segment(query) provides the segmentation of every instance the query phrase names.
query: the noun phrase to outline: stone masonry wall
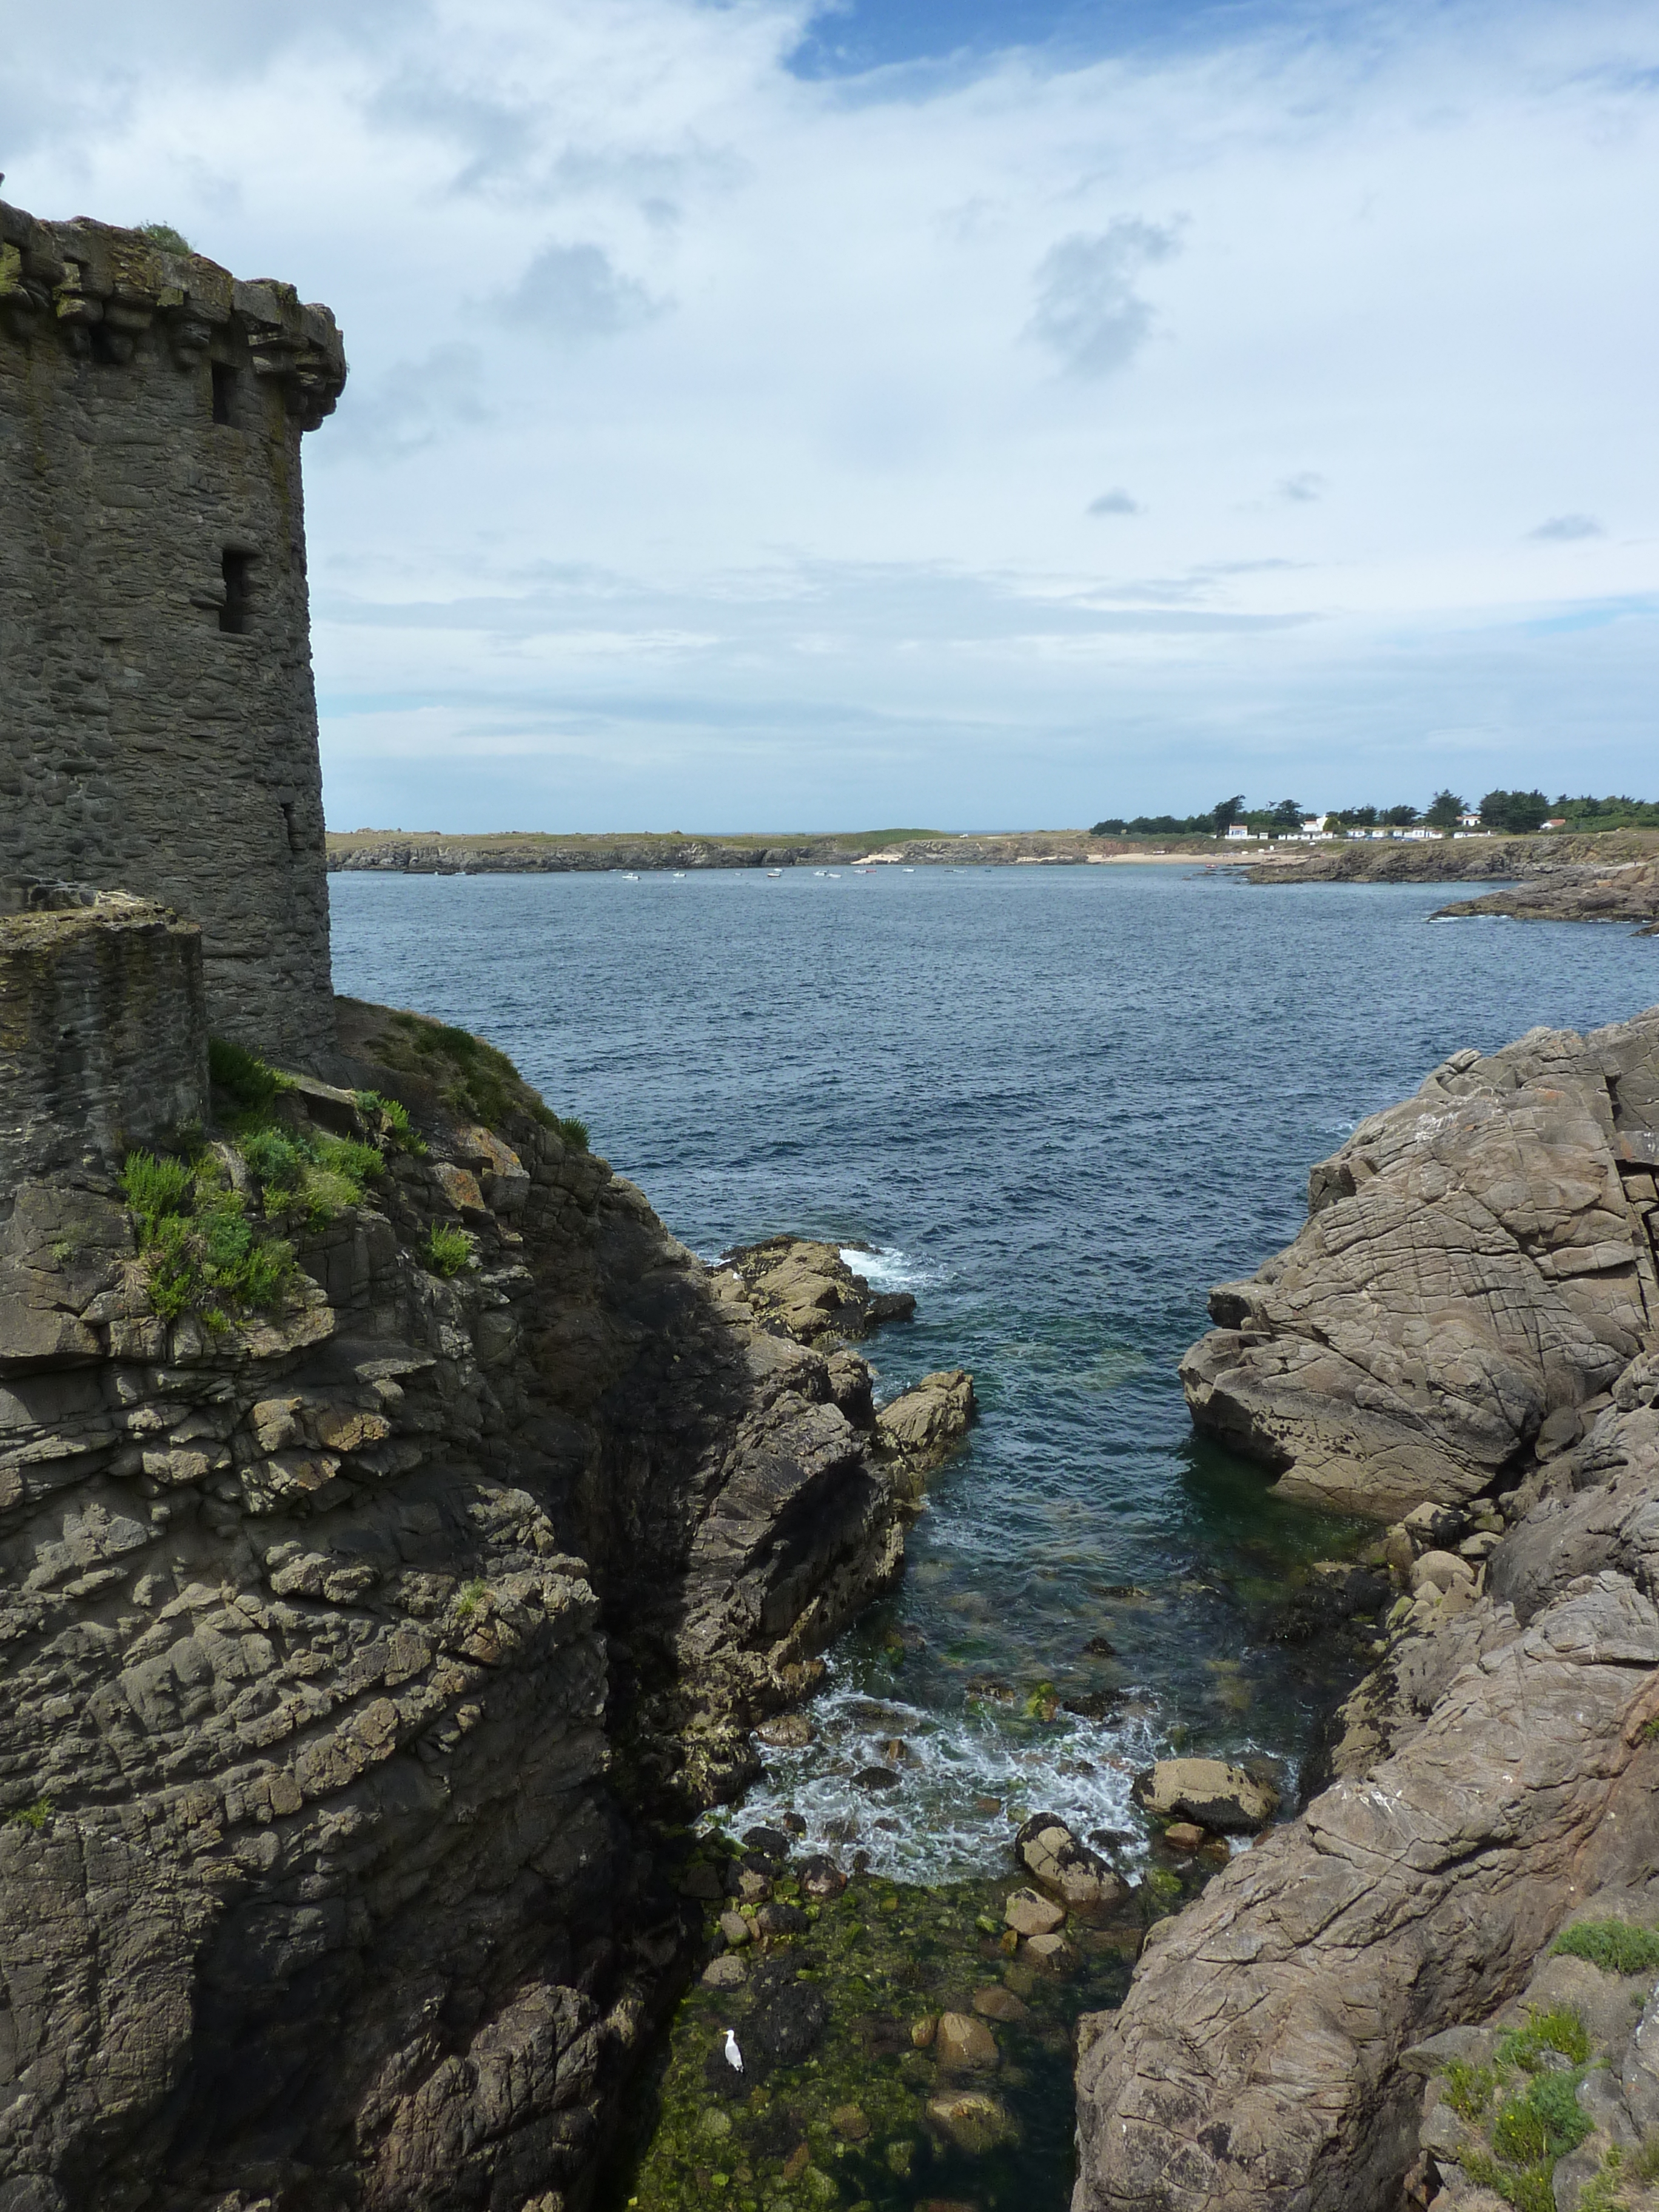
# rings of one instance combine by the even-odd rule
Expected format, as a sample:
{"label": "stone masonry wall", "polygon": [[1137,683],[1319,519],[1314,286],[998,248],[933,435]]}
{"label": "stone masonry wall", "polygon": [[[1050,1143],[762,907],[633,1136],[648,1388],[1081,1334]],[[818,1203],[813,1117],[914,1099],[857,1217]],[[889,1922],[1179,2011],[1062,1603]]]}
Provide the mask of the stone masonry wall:
{"label": "stone masonry wall", "polygon": [[240,283],[203,256],[166,252],[139,234],[82,221],[47,224],[0,203],[0,876],[58,878],[150,896],[201,922],[209,1016],[214,1029],[285,1061],[316,1064],[332,1046],[325,850],[301,491],[300,437],[331,410],[346,374],[340,337],[326,308],[301,305],[290,286]]}
{"label": "stone masonry wall", "polygon": [[0,1194],[30,1174],[88,1159],[111,1165],[130,1146],[148,1143],[206,1110],[208,1077],[200,929],[152,903],[105,892],[91,902],[0,917]]}

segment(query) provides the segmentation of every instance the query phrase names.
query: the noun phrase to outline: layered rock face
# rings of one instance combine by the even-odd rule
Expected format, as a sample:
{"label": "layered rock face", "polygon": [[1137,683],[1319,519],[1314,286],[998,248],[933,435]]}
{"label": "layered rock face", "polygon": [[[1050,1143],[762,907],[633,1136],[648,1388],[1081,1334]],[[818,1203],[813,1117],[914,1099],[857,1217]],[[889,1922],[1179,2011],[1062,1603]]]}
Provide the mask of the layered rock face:
{"label": "layered rock face", "polygon": [[1659,1923],[1659,1371],[1649,1235],[1658,1022],[1653,1014],[1585,1038],[1539,1032],[1486,1061],[1459,1054],[1409,1104],[1372,1120],[1313,1176],[1314,1219],[1290,1254],[1216,1300],[1234,1327],[1206,1340],[1187,1363],[1195,1413],[1230,1405],[1224,1431],[1289,1464],[1305,1494],[1407,1513],[1380,1548],[1402,1587],[1381,1663],[1347,1703],[1330,1787],[1237,1859],[1185,1912],[1152,1930],[1121,2011],[1091,2024],[1079,2069],[1080,2168],[1073,2212],[1363,2212],[1412,2197],[1443,2212],[1494,2212],[1501,2203],[1603,2205],[1659,2118],[1659,2074],[1645,2010],[1659,1972],[1659,1940],[1560,1935],[1577,1923]]}
{"label": "layered rock face", "polygon": [[1429,1076],[1413,1100],[1370,1118],[1310,1177],[1310,1220],[1295,1243],[1247,1282],[1218,1285],[1209,1301],[1218,1328],[1188,1353],[1181,1374],[1194,1422],[1279,1471],[1285,1494],[1391,1520],[1425,1498],[1459,1503],[1501,1486],[1534,1450],[1571,1442],[1659,1322],[1659,1283],[1655,1272],[1655,1168],[1659,1160],[1659,1009],[1588,1036],[1540,1030],[1494,1055],[1460,1053]]}
{"label": "layered rock face", "polygon": [[[665,1231],[639,1193],[575,1143],[484,1048],[413,1018],[340,1002],[356,1079],[410,1107],[430,1150],[390,1150],[367,1198],[301,1230],[298,1286],[274,1315],[167,1317],[111,1165],[97,1158],[23,1180],[0,1196],[0,1632],[8,1656],[0,1739],[0,2201],[12,2212],[79,2208],[470,2208],[553,2212],[591,2172],[644,2030],[680,1972],[682,1919],[655,1826],[731,1788],[753,1762],[750,1726],[811,1684],[815,1649],[898,1569],[913,1470],[873,1422],[867,1369],[773,1334]],[[282,1095],[284,1127],[368,1144],[385,1127],[354,1093],[309,1080]],[[232,1145],[210,1146],[260,1224],[261,1188]],[[443,1050],[489,1110],[460,1112]]]}

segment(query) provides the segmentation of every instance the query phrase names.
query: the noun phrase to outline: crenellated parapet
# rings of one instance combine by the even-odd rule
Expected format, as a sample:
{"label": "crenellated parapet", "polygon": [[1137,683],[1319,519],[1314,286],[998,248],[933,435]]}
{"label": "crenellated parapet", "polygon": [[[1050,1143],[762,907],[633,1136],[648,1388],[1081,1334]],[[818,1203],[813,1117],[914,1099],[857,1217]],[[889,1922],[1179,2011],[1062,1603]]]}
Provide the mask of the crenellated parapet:
{"label": "crenellated parapet", "polygon": [[180,370],[198,370],[217,340],[245,356],[252,374],[282,391],[286,409],[307,428],[315,428],[334,409],[347,374],[342,337],[328,307],[301,302],[294,286],[270,279],[240,281],[204,255],[170,250],[144,233],[82,219],[51,223],[0,201],[0,327],[16,342],[58,343],[77,358],[126,366],[142,345],[158,343]]}

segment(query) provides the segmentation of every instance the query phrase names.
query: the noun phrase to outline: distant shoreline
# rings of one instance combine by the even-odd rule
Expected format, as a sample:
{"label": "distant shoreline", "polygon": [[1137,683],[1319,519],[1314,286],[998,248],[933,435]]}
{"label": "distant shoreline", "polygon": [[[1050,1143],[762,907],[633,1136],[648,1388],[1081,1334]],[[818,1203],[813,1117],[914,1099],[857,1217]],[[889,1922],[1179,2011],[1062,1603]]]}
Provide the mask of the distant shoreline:
{"label": "distant shoreline", "polygon": [[659,872],[745,869],[1174,864],[1247,872],[1251,883],[1499,881],[1547,876],[1565,866],[1608,866],[1659,854],[1659,832],[1632,831],[1423,841],[1329,841],[1249,848],[1200,836],[1151,839],[1097,836],[1076,830],[963,834],[897,830],[817,834],[689,836],[680,833],[417,833],[366,830],[327,835],[327,866],[331,872],[455,875],[616,872]]}

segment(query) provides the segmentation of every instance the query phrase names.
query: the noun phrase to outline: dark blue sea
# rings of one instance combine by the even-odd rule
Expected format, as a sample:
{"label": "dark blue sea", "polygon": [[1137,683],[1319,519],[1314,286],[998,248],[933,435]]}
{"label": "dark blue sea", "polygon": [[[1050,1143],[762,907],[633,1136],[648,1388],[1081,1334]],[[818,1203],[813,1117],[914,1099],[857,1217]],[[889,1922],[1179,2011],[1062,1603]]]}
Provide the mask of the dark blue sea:
{"label": "dark blue sea", "polygon": [[[940,1365],[973,1370],[981,1414],[967,1450],[935,1483],[902,1585],[836,1648],[815,1744],[776,1758],[742,1819],[792,1804],[822,1840],[866,1849],[878,1872],[932,1881],[1003,1864],[1010,1820],[1041,1804],[1089,1831],[1133,1835],[1129,1777],[1170,1747],[1273,1759],[1292,1789],[1329,1687],[1308,1655],[1273,1641],[1263,1624],[1297,1565],[1352,1546],[1358,1528],[1267,1499],[1262,1474],[1193,1437],[1175,1370],[1205,1326],[1207,1285],[1252,1270],[1304,1221],[1307,1169],[1459,1047],[1493,1049],[1538,1024],[1589,1028],[1659,1001],[1659,944],[1609,927],[1428,921],[1444,886],[1271,886],[1152,866],[815,872],[331,878],[337,988],[466,1025],[504,1048],[556,1109],[589,1122],[594,1149],[641,1186],[672,1231],[704,1255],[783,1230],[872,1249],[854,1259],[878,1285],[914,1289],[919,1313],[868,1346],[884,1397]],[[899,1790],[873,1800],[849,1784],[897,1736],[908,1748]],[[1053,1717],[1054,1700],[1108,1692],[1109,1717]]]}

